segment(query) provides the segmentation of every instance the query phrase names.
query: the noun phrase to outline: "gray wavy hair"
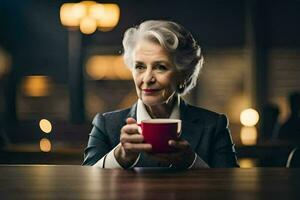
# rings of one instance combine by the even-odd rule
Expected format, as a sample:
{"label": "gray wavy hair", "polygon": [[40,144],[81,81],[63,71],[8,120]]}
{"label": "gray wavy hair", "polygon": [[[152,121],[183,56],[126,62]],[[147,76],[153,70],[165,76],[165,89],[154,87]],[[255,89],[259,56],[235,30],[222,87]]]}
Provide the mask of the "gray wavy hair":
{"label": "gray wavy hair", "polygon": [[177,23],[171,21],[155,20],[149,20],[142,23],[138,26],[130,28],[125,32],[122,44],[124,49],[123,57],[126,65],[131,69],[132,69],[134,65],[133,60],[133,52],[136,45],[140,39],[145,39],[159,44],[169,53],[173,63],[177,69],[177,70],[181,72],[184,78],[183,87],[178,87],[178,93],[183,95],[190,91],[196,85],[198,76],[201,69],[203,65],[203,57],[200,46],[197,43],[189,31],[182,26]]}

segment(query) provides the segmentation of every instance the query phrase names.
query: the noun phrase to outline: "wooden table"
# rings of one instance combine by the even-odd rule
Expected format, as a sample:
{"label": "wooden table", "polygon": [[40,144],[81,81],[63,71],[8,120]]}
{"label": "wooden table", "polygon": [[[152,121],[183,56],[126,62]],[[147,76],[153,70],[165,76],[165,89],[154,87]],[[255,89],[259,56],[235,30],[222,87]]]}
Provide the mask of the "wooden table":
{"label": "wooden table", "polygon": [[0,165],[0,200],[13,199],[121,199],[157,199],[161,200],[170,199],[228,199],[233,200],[237,199],[241,200],[248,199],[282,199],[286,200],[295,199],[300,200],[300,169],[270,168],[230,169],[207,169],[184,171],[174,171],[159,169],[143,169],[139,168],[132,171],[103,169],[93,167],[71,166],[21,165]]}

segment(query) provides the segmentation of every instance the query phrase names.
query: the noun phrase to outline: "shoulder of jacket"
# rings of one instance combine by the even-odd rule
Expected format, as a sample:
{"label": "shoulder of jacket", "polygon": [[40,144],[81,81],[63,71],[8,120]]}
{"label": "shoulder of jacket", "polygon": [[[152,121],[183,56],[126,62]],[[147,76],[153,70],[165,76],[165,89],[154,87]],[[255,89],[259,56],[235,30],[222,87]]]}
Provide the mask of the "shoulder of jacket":
{"label": "shoulder of jacket", "polygon": [[204,108],[191,105],[188,104],[189,110],[193,112],[190,114],[192,114],[199,117],[203,123],[209,126],[212,125],[214,125],[221,122],[219,121],[220,119],[222,123],[223,122],[228,123],[227,120],[228,122],[226,115],[221,113],[218,113],[214,111],[209,110]]}

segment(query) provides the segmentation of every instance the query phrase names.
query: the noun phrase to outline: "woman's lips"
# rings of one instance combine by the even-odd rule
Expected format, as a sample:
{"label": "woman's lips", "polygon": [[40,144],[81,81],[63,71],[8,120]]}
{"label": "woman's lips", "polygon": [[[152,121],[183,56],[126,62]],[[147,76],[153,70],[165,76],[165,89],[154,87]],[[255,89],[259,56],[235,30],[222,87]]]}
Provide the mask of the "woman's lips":
{"label": "woman's lips", "polygon": [[143,92],[149,94],[160,91],[160,89],[142,89]]}

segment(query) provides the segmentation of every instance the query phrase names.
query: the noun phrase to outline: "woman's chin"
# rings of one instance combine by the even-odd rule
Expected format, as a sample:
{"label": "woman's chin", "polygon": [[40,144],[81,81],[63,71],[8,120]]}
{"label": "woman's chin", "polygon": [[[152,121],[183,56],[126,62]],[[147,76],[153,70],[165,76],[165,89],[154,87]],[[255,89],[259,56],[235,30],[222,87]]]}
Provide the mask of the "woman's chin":
{"label": "woman's chin", "polygon": [[163,104],[164,102],[161,98],[149,97],[142,97],[142,99],[141,99],[144,104],[148,106],[153,106]]}

